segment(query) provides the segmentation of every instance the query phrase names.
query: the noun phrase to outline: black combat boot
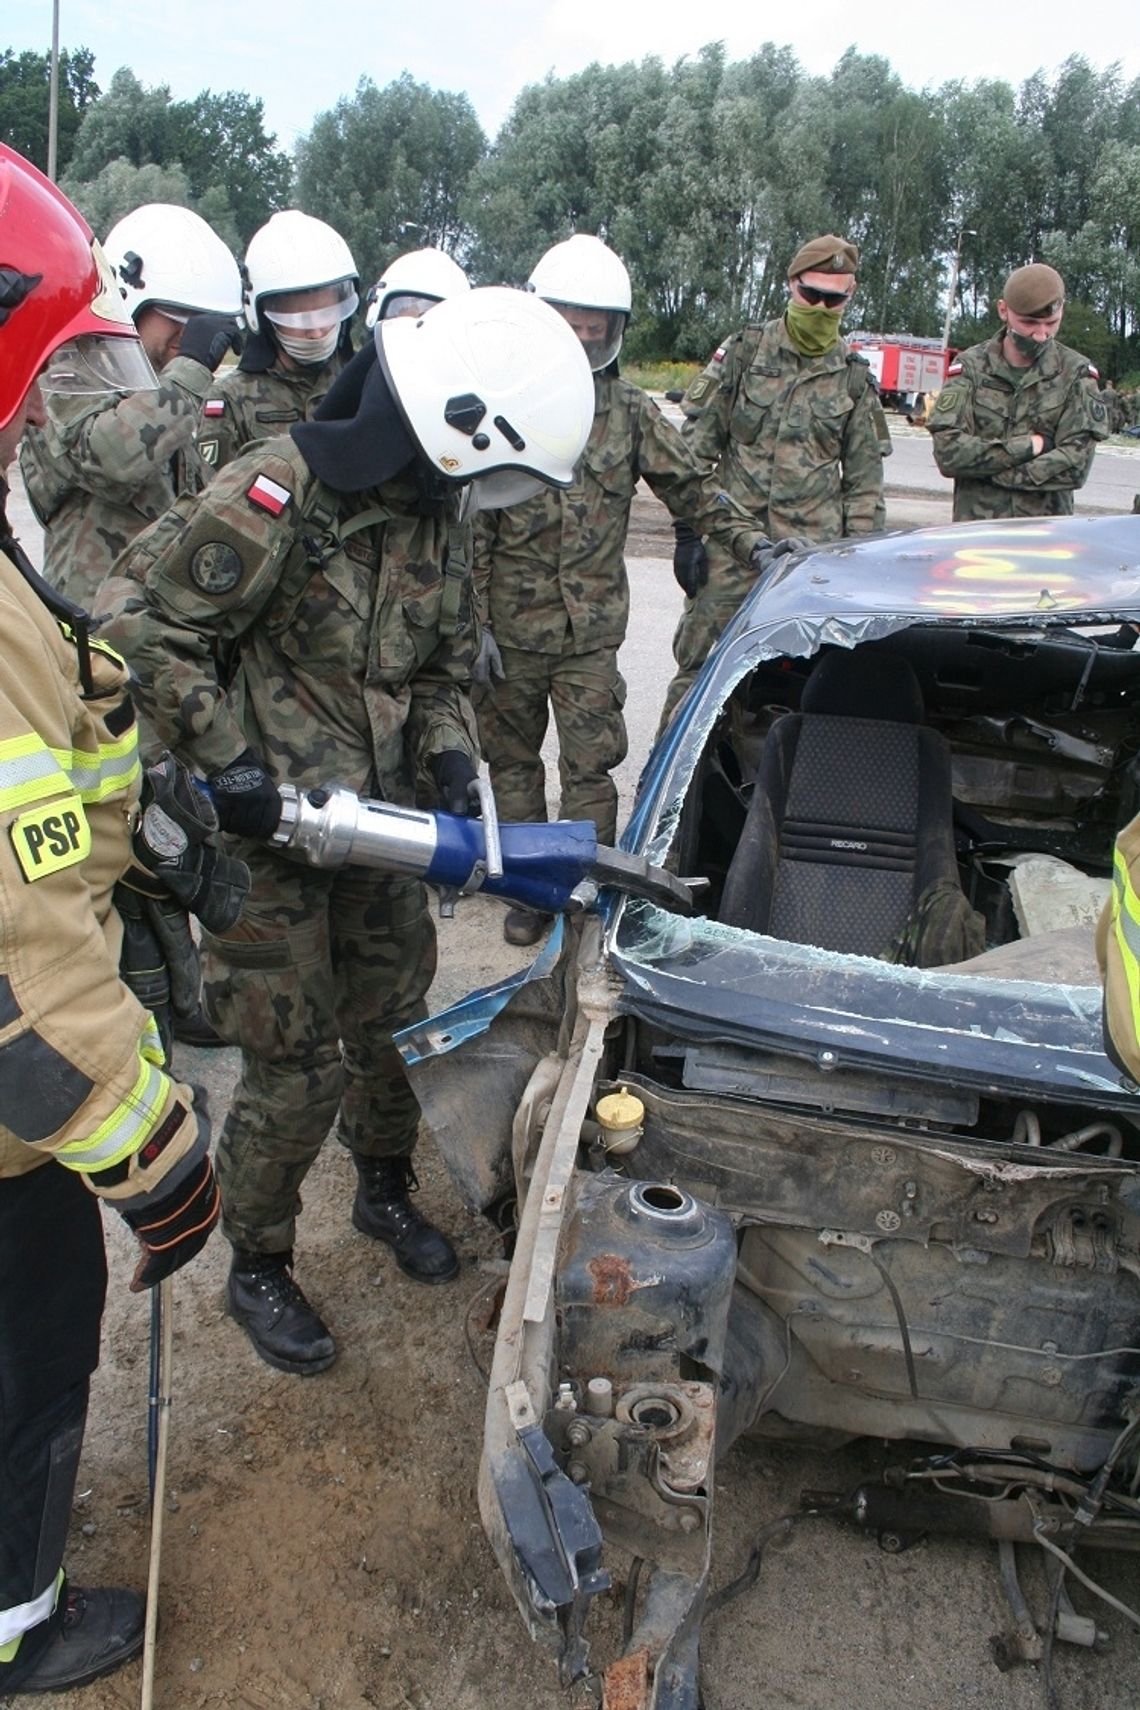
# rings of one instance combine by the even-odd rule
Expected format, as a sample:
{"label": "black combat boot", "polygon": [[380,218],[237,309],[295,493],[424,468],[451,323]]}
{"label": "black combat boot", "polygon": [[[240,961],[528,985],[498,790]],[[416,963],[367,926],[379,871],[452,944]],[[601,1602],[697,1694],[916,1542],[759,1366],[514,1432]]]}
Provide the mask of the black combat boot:
{"label": "black combat boot", "polygon": [[420,1185],[407,1157],[375,1158],[353,1154],[359,1180],[352,1213],[353,1225],[362,1232],[391,1246],[400,1269],[415,1280],[432,1284],[450,1281],[458,1273],[459,1261],[450,1241],[411,1205],[408,1195]]}
{"label": "black combat boot", "polygon": [[145,1601],[135,1592],[121,1588],[83,1589],[69,1585],[64,1587],[62,1607],[54,1634],[26,1671],[21,1671],[19,1649],[11,1669],[0,1669],[0,1699],[25,1694],[62,1693],[85,1685],[109,1673],[138,1654],[144,1643]]}
{"label": "black combat boot", "polygon": [[292,1276],[292,1252],[269,1254],[235,1248],[226,1291],[226,1306],[231,1316],[245,1329],[257,1353],[274,1368],[299,1375],[311,1375],[324,1371],[334,1362],[336,1349],[330,1332]]}

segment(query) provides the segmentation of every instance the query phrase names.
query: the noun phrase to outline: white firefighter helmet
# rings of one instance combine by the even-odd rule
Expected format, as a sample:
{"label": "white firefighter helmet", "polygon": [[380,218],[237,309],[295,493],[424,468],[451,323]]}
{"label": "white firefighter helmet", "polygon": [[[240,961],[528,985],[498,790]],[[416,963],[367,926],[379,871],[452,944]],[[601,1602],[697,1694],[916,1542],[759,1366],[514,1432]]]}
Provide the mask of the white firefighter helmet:
{"label": "white firefighter helmet", "polygon": [[356,265],[346,242],[331,226],[296,209],[277,212],[250,239],[244,262],[246,281],[244,313],[249,330],[258,332],[264,299],[280,294],[290,294],[328,286],[339,287],[337,304],[341,321],[348,318],[357,309],[359,280]]}
{"label": "white firefighter helmet", "polygon": [[549,248],[536,264],[528,283],[530,289],[564,313],[568,310],[594,311],[593,316],[571,314],[567,316],[584,344],[593,371],[603,370],[618,354],[632,302],[630,276],[621,258],[596,236],[578,234]]}
{"label": "white firefighter helmet", "polygon": [[562,317],[533,296],[506,287],[482,287],[448,299],[418,318],[396,317],[377,323],[374,333],[382,368],[411,436],[431,468],[456,485],[474,483],[473,508],[498,508],[531,496],[541,484],[569,488],[590,431],[595,409],[594,384],[581,344]]}
{"label": "white firefighter helmet", "polygon": [[433,304],[469,290],[470,282],[465,272],[451,257],[438,248],[429,247],[402,254],[390,263],[369,293],[366,323],[370,329],[378,321],[396,314],[421,313]]}
{"label": "white firefighter helmet", "polygon": [[241,314],[241,278],[234,255],[205,221],[191,210],[174,204],[152,203],[141,206],[118,221],[107,236],[104,249],[131,316],[135,319],[144,307],[165,305],[189,313]]}

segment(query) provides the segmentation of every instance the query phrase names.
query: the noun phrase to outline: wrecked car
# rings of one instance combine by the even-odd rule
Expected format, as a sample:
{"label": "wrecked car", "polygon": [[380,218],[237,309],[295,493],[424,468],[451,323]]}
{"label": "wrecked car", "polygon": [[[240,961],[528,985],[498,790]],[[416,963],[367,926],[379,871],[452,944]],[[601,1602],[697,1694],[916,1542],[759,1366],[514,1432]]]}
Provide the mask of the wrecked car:
{"label": "wrecked car", "polygon": [[[490,1373],[479,1496],[482,1520],[531,1633],[554,1647],[565,1683],[591,1674],[609,1704],[695,1707],[699,1629],[707,1588],[716,1460],[743,1434],[835,1444],[865,1435],[909,1445],[895,1480],[855,1492],[848,1517],[882,1531],[960,1530],[998,1539],[1014,1600],[1013,1544],[1035,1542],[1068,1564],[1073,1549],[1140,1547],[1140,1090],[1105,1056],[1093,925],[1110,890],[1114,833],[1140,809],[1140,517],[975,524],[846,542],[782,561],[737,614],[647,764],[623,844],[689,881],[695,909],[688,917],[609,891],[578,921],[559,920],[528,970],[406,1031],[399,1040],[428,1123],[468,1204],[518,1227]],[[625,1644],[604,1666],[590,1657],[590,1607],[618,1563],[628,1584]],[[1053,1609],[1062,1638],[1079,1624],[1055,1572]],[[1022,1618],[1026,1657],[1041,1639]]]}

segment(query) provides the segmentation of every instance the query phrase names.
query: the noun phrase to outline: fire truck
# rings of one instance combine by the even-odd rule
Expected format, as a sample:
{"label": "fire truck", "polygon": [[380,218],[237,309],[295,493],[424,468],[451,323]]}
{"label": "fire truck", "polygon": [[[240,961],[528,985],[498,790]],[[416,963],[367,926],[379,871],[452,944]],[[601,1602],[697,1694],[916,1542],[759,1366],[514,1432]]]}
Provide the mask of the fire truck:
{"label": "fire truck", "polygon": [[913,409],[921,395],[927,397],[941,390],[950,361],[958,353],[952,349],[944,349],[940,339],[906,334],[885,334],[858,331],[845,335],[847,344],[869,363],[885,406],[898,409]]}

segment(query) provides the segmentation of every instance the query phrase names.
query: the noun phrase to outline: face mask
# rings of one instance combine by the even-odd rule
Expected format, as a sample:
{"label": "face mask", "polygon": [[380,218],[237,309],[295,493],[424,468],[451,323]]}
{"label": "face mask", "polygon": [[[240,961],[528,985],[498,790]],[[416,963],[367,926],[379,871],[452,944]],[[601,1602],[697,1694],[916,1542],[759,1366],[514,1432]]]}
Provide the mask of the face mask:
{"label": "face mask", "polygon": [[1018,352],[1031,363],[1035,363],[1053,342],[1052,337],[1039,341],[1028,335],[1018,332],[1007,326],[1007,333]]}
{"label": "face mask", "polygon": [[333,355],[341,334],[341,325],[338,321],[327,333],[317,340],[306,338],[278,327],[274,327],[274,335],[282,350],[302,366],[317,366],[323,364]]}
{"label": "face mask", "polygon": [[789,337],[798,352],[806,356],[820,356],[834,347],[838,339],[841,313],[820,306],[804,306],[791,302],[785,313],[785,322]]}

